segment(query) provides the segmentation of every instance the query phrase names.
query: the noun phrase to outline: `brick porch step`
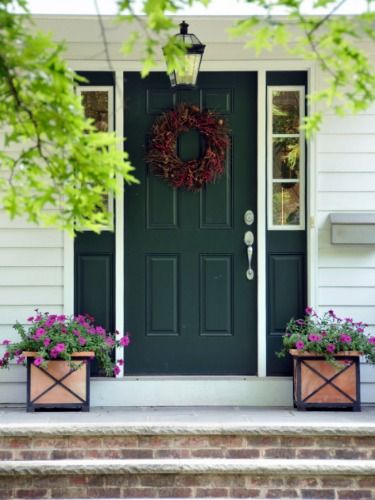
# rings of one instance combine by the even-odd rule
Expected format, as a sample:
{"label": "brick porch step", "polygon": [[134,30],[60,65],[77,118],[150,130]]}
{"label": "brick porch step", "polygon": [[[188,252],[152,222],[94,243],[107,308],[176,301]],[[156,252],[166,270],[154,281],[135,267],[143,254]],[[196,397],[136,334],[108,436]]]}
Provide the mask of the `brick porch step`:
{"label": "brick porch step", "polygon": [[198,497],[247,498],[372,498],[375,486],[375,460],[329,460],[265,459],[191,459],[109,460],[95,459],[93,460],[75,460],[9,461],[0,463],[0,498],[132,498],[136,497],[149,498],[161,497],[180,498]]}
{"label": "brick porch step", "polygon": [[27,423],[1,424],[0,429],[0,498],[161,498],[200,498],[204,497],[219,498],[375,498],[375,426],[373,422],[340,421],[332,423],[302,421],[265,424],[258,422],[136,422],[123,422],[77,421],[66,415],[63,422],[33,422],[30,415]]}

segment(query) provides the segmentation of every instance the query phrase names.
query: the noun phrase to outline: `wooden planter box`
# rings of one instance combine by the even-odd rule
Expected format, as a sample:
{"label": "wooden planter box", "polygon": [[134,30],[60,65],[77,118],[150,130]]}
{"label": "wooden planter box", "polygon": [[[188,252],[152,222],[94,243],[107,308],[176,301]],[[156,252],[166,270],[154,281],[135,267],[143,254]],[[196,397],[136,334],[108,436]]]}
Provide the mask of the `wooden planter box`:
{"label": "wooden planter box", "polygon": [[297,350],[291,350],[289,351],[293,358],[294,371],[293,382],[293,393],[294,405],[298,410],[317,409],[345,409],[355,411],[361,411],[360,394],[360,367],[359,360],[361,353],[354,351],[343,352],[335,355],[335,359],[343,368],[339,368],[327,362],[323,356],[312,353],[301,352]]}
{"label": "wooden planter box", "polygon": [[52,360],[48,361],[48,367],[35,366],[33,363],[36,353],[32,352],[26,352],[22,353],[27,357],[27,412],[32,412],[38,410],[74,410],[89,411],[90,403],[90,362],[95,353],[91,352],[82,352],[72,354],[74,364],[78,365],[76,369],[64,360]]}

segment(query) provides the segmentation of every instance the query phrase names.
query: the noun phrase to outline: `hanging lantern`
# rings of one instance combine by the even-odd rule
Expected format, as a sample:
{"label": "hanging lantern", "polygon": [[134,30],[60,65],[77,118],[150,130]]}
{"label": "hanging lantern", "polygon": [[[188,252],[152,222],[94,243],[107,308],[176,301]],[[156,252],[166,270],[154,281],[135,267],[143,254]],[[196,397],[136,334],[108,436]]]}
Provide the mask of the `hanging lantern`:
{"label": "hanging lantern", "polygon": [[180,33],[175,35],[178,40],[187,48],[184,56],[185,62],[181,70],[175,70],[169,75],[170,77],[171,85],[174,90],[185,89],[193,89],[196,85],[199,70],[205,47],[195,35],[188,33],[188,25],[184,20],[180,25]]}

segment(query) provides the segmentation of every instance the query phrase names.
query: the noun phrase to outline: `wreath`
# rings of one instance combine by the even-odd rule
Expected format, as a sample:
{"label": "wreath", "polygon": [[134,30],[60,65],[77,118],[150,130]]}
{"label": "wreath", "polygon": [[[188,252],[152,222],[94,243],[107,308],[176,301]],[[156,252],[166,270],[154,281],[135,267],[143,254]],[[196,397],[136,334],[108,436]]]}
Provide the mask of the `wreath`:
{"label": "wreath", "polygon": [[[154,122],[151,132],[151,139],[146,161],[154,174],[164,179],[173,187],[179,188],[183,187],[190,191],[199,191],[204,184],[214,182],[225,171],[225,159],[229,141],[228,130],[222,118],[212,111],[208,110],[202,111],[196,106],[181,104],[177,107],[164,113]],[[177,142],[179,134],[195,129],[203,136],[205,144],[205,150],[201,158],[183,161],[179,158],[177,151]]]}

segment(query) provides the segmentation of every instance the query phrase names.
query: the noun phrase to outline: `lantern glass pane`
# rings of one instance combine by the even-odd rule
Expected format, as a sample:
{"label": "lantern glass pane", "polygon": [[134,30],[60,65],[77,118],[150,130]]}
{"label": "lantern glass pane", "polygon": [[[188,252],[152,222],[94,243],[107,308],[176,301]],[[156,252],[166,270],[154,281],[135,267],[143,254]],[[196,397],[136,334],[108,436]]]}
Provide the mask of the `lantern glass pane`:
{"label": "lantern glass pane", "polygon": [[186,54],[184,58],[185,60],[184,68],[182,70],[176,71],[176,85],[195,85],[197,78],[201,60],[202,54]]}

